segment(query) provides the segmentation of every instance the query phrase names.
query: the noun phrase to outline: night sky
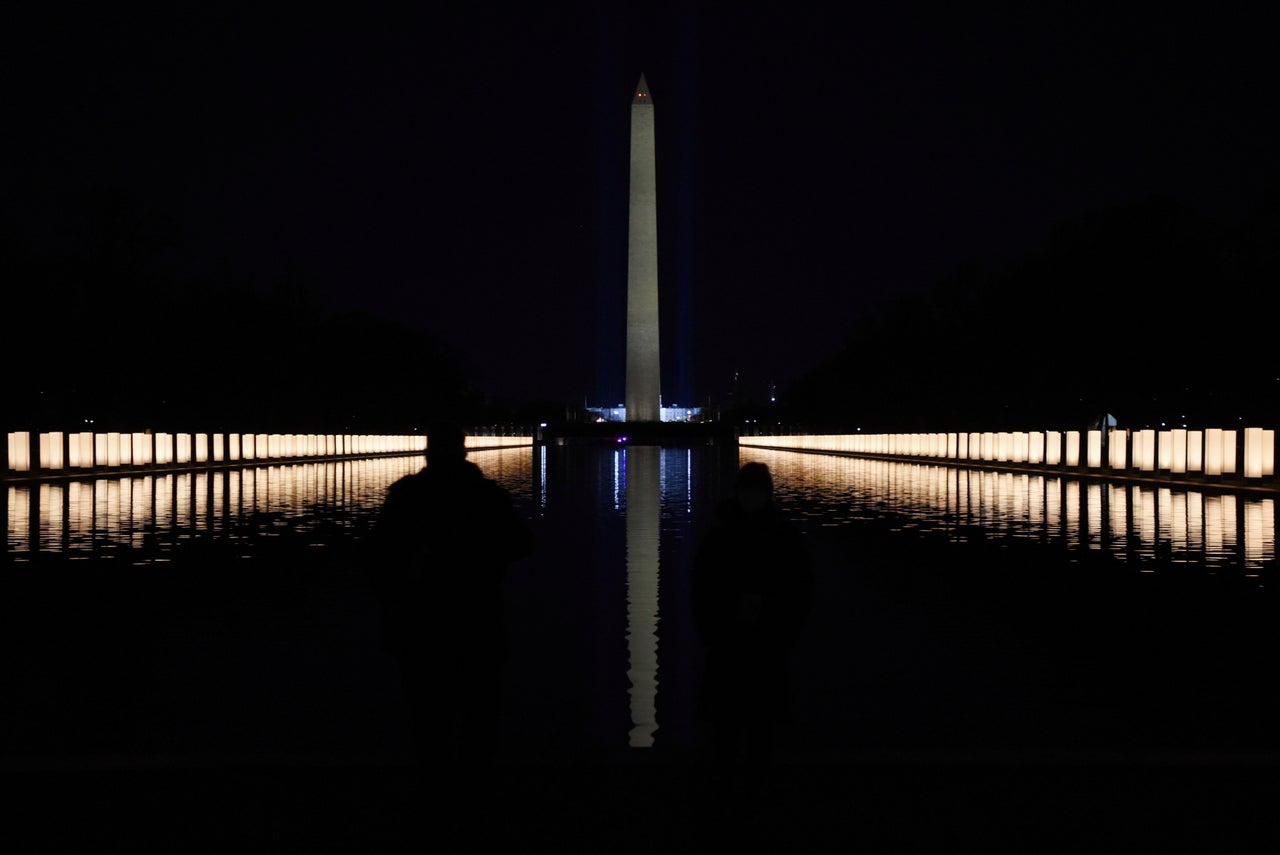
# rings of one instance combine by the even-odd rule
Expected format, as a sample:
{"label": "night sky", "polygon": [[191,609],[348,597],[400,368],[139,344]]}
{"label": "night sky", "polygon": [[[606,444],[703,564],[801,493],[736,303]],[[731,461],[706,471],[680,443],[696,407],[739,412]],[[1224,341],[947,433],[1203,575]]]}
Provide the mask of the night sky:
{"label": "night sky", "polygon": [[464,353],[479,383],[494,395],[611,404],[621,401],[628,114],[636,79],[645,72],[657,111],[665,402],[694,403],[725,393],[735,372],[752,388],[787,384],[839,348],[853,318],[887,295],[924,290],[961,264],[998,267],[1035,249],[1057,225],[1085,212],[1155,196],[1174,197],[1225,221],[1245,216],[1278,186],[1276,15],[1255,4],[900,4],[869,5],[733,4],[449,4],[310,6],[178,4],[133,10],[116,4],[3,13],[3,221],[10,240],[44,254],[71,251],[96,239],[87,199],[108,191],[132,212],[153,265],[176,276],[259,288],[302,287],[325,306],[362,309],[441,336]]}

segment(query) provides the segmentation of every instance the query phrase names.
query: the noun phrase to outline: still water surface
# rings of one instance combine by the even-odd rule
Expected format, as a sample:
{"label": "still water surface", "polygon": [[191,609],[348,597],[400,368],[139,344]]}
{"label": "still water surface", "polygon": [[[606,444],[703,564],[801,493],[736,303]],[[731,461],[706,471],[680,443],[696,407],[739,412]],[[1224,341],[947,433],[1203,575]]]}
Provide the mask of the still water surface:
{"label": "still water surface", "polygon": [[[730,466],[758,460],[774,470],[779,503],[805,528],[843,526],[870,522],[962,542],[978,531],[985,538],[1039,541],[1075,551],[1108,551],[1127,561],[1161,560],[1254,570],[1275,559],[1276,504],[1273,498],[1136,484],[1108,483],[1063,477],[743,448]],[[372,522],[389,483],[422,467],[425,458],[413,456],[4,486],[5,551],[17,562],[41,551],[101,556],[120,546],[154,546],[150,560],[161,560],[172,545],[198,535],[234,535],[238,524],[255,515],[275,515],[301,531],[322,524],[362,532]],[[673,525],[718,496],[727,472],[712,448],[605,447],[516,449],[474,452],[469,457],[511,492],[530,519],[556,510],[558,504],[591,514],[593,526],[633,510],[627,551],[636,560],[655,561],[634,538],[658,523]]]}
{"label": "still water surface", "polygon": [[[1172,562],[1209,575],[1230,568],[1262,585],[1262,569],[1275,559],[1275,499],[1170,488],[745,448],[585,445],[473,452],[468,457],[510,492],[536,532],[536,553],[510,575],[507,596],[514,656],[510,672],[513,707],[503,735],[511,755],[543,756],[592,746],[606,750],[690,745],[696,740],[693,719],[700,661],[688,605],[688,579],[696,545],[741,463],[760,461],[773,470],[779,503],[810,537],[843,527],[874,525],[960,543],[973,539],[1031,541],[1082,559],[1104,553],[1152,573]],[[249,551],[264,541],[243,532],[279,525],[323,543],[367,536],[388,485],[424,466],[424,458],[411,456],[2,487],[6,559],[16,567],[49,554],[86,561],[167,563],[186,540],[221,538]]]}

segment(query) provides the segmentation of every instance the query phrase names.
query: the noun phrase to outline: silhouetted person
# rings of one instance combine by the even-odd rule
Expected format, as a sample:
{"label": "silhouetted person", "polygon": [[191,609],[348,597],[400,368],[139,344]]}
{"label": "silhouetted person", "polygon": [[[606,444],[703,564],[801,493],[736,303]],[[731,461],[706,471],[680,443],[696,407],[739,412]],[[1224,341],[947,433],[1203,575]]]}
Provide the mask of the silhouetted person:
{"label": "silhouetted person", "polygon": [[716,520],[698,548],[691,581],[692,603],[696,627],[704,646],[705,660],[698,713],[709,734],[714,759],[731,767],[771,762],[777,729],[789,716],[789,657],[808,614],[814,592],[814,576],[809,554],[797,528],[774,505],[772,477],[765,464],[749,463],[740,468],[733,495],[719,506]]}
{"label": "silhouetted person", "polygon": [[435,759],[464,768],[488,762],[494,746],[501,705],[502,672],[508,653],[503,601],[503,583],[509,564],[531,553],[533,535],[506,491],[466,458],[464,433],[454,425],[436,425],[429,432],[427,465],[417,473],[402,478],[390,486],[375,529],[378,565],[374,571],[387,643],[400,665],[420,762]]}

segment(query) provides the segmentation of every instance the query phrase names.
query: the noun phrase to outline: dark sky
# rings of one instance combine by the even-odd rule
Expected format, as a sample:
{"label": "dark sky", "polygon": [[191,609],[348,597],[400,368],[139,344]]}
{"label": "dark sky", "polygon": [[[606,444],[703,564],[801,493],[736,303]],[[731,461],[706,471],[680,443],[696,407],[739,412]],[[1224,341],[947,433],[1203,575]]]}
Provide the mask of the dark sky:
{"label": "dark sky", "polygon": [[1276,16],[1260,6],[1048,2],[991,4],[876,4],[645,4],[449,4],[314,6],[183,4],[137,10],[111,3],[3,14],[4,191],[9,226],[33,246],[73,249],[94,228],[80,207],[87,191],[122,193],[155,243],[155,263],[184,277],[264,288],[280,283],[305,286],[334,308],[362,308],[441,335],[464,352],[481,382],[497,395],[610,402],[621,395],[627,123],[631,93],[642,70],[652,87],[657,122],[666,401],[721,395],[736,370],[749,385],[785,384],[837,348],[853,317],[882,295],[925,287],[961,263],[996,266],[1033,249],[1059,221],[1093,209],[1158,194],[1183,199],[1220,218],[1243,216],[1278,176]]}

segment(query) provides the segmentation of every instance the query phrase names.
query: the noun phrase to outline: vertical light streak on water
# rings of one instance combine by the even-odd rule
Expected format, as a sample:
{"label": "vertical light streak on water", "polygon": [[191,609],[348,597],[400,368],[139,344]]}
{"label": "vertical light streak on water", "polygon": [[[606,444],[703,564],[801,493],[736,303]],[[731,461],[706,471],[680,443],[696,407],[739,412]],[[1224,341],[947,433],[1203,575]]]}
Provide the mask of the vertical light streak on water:
{"label": "vertical light streak on water", "polygon": [[239,480],[236,509],[238,518],[242,520],[250,514],[252,510],[253,497],[254,469],[244,469],[238,471]]}
{"label": "vertical light streak on water", "polygon": [[1001,535],[1007,528],[1007,511],[1009,499],[1009,477],[1007,473],[989,472],[987,476],[988,489],[983,497],[986,510],[984,525],[993,533]]}
{"label": "vertical light streak on water", "polygon": [[1188,539],[1190,548],[1196,553],[1197,559],[1203,560],[1205,556],[1205,541],[1203,495],[1197,491],[1187,494]]}
{"label": "vertical light streak on water", "polygon": [[1181,492],[1171,494],[1169,504],[1170,511],[1169,522],[1170,542],[1173,555],[1181,560],[1186,560],[1189,552],[1186,493]]}
{"label": "vertical light streak on water", "polygon": [[947,467],[937,466],[931,474],[932,516],[936,518],[937,524],[944,530],[950,530],[954,511],[952,486],[949,472]]}
{"label": "vertical light streak on water", "polygon": [[209,493],[210,499],[208,528],[210,532],[220,531],[220,521],[225,517],[226,499],[226,484],[225,473],[212,473]]}
{"label": "vertical light streak on water", "polygon": [[207,531],[211,529],[211,517],[209,503],[210,477],[207,472],[197,472],[193,478],[194,503],[195,507],[193,524],[195,529],[202,531]]}
{"label": "vertical light streak on water", "polygon": [[978,473],[972,470],[965,470],[959,479],[963,492],[964,523],[968,526],[977,524],[980,512],[980,482],[977,477]]}
{"label": "vertical light streak on water", "polygon": [[1227,494],[1222,497],[1222,512],[1224,549],[1228,551],[1236,549],[1238,533],[1237,518],[1237,496]]}
{"label": "vertical light streak on water", "polygon": [[241,470],[233,470],[228,474],[227,485],[227,501],[228,515],[238,520],[242,511],[243,476]]}
{"label": "vertical light streak on water", "polygon": [[153,495],[152,491],[154,480],[150,475],[130,480],[129,506],[130,510],[129,529],[129,542],[134,547],[142,547],[145,542],[146,532],[154,525],[153,508]]}
{"label": "vertical light streak on water", "polygon": [[28,490],[10,486],[5,489],[6,549],[13,554],[29,552],[29,545],[24,543],[25,536],[29,531],[29,505]]}
{"label": "vertical light streak on water", "polygon": [[983,495],[983,473],[975,470],[968,470],[966,479],[967,515],[967,522],[973,526],[981,526],[983,513],[982,499]]}
{"label": "vertical light streak on water", "polygon": [[1204,503],[1205,533],[1205,548],[1206,554],[1220,554],[1224,546],[1225,535],[1223,497],[1211,495],[1206,497]]}
{"label": "vertical light streak on water", "polygon": [[64,516],[63,509],[64,490],[61,485],[51,484],[40,484],[39,489],[39,536],[37,548],[42,551],[59,551],[62,545],[62,532]]}
{"label": "vertical light streak on water", "polygon": [[1028,518],[1030,528],[1029,535],[1038,537],[1043,534],[1045,515],[1044,490],[1044,482],[1042,478],[1027,478],[1027,496]]}
{"label": "vertical light streak on water", "polygon": [[1086,523],[1087,529],[1086,536],[1088,548],[1095,550],[1102,548],[1103,524],[1103,504],[1102,499],[1103,493],[1100,485],[1096,483],[1089,483],[1086,489],[1086,504],[1087,514]]}
{"label": "vertical light streak on water", "polygon": [[1010,533],[1019,537],[1025,536],[1032,527],[1030,488],[1030,478],[1024,473],[1014,473],[1013,478],[1013,495],[1014,507],[1012,516],[1016,528]]}
{"label": "vertical light streak on water", "polygon": [[624,469],[621,464],[625,454],[621,451],[615,451],[613,458],[613,477],[612,481],[614,489],[613,498],[613,507],[615,511],[622,509],[622,492],[625,488],[626,481]]}
{"label": "vertical light streak on water", "polygon": [[193,524],[193,507],[190,500],[192,489],[192,475],[188,472],[177,473],[174,484],[175,506],[175,527],[181,530],[189,530]]}
{"label": "vertical light streak on water", "polygon": [[692,484],[692,472],[693,466],[692,449],[686,449],[685,472],[685,481],[684,508],[686,515],[692,514],[693,491]]}
{"label": "vertical light streak on water", "polygon": [[68,549],[80,551],[92,548],[94,512],[92,484],[76,481],[68,484]]}
{"label": "vertical light streak on water", "polygon": [[1122,551],[1127,543],[1128,533],[1128,494],[1125,487],[1120,485],[1109,485],[1108,490],[1109,512],[1109,531],[1112,549],[1118,551]]}
{"label": "vertical light streak on water", "polygon": [[310,506],[324,507],[326,511],[333,511],[333,496],[329,489],[327,468],[324,464],[312,462],[307,465],[309,490],[307,500]]}
{"label": "vertical light streak on water", "polygon": [[352,461],[342,461],[334,470],[334,486],[338,507],[346,508],[351,498],[351,480]]}
{"label": "vertical light streak on water", "polygon": [[276,482],[279,486],[276,507],[284,514],[289,515],[294,509],[303,505],[306,489],[306,483],[305,464],[293,468],[293,473],[287,473],[284,466],[277,469],[278,477]]}
{"label": "vertical light streak on water", "polygon": [[1062,483],[1059,478],[1046,479],[1046,514],[1045,518],[1051,537],[1060,531],[1063,524],[1062,491]]}
{"label": "vertical light streak on water", "polygon": [[540,473],[539,484],[539,507],[545,510],[547,506],[547,474],[548,456],[547,447],[544,445],[539,447],[539,469]]}
{"label": "vertical light streak on water", "polygon": [[157,528],[163,528],[167,529],[172,527],[176,511],[174,494],[175,488],[175,479],[173,474],[168,473],[155,478],[155,511]]}
{"label": "vertical light streak on water", "polygon": [[104,533],[104,538],[115,544],[125,543],[124,537],[128,532],[127,518],[129,513],[127,478],[123,478],[105,482],[102,502],[105,502],[106,513],[100,517]]}
{"label": "vertical light streak on water", "polygon": [[256,470],[254,481],[254,511],[261,513],[270,513],[279,495],[276,474],[276,467],[268,466]]}
{"label": "vertical light streak on water", "polygon": [[1275,503],[1271,498],[1258,501],[1246,503],[1244,514],[1245,533],[1244,538],[1244,555],[1246,571],[1257,571],[1266,563],[1270,555],[1274,554],[1275,538]]}
{"label": "vertical light streak on water", "polygon": [[1064,498],[1064,506],[1063,510],[1065,521],[1064,529],[1066,538],[1068,544],[1076,544],[1080,542],[1081,538],[1080,511],[1080,503],[1081,487],[1079,481],[1069,481],[1065,483]]}
{"label": "vertical light streak on water", "polygon": [[120,530],[120,481],[114,479],[107,481],[101,481],[93,486],[93,504],[97,509],[97,524],[100,534],[100,540],[114,541]]}
{"label": "vertical light streak on water", "polygon": [[1137,506],[1135,510],[1135,516],[1140,552],[1148,557],[1154,556],[1157,542],[1157,509],[1156,496],[1153,490],[1147,488],[1137,487]]}
{"label": "vertical light streak on water", "polygon": [[1173,547],[1173,508],[1171,491],[1167,488],[1159,488],[1157,504],[1157,546],[1162,542],[1168,547]]}
{"label": "vertical light streak on water", "polygon": [[941,470],[937,467],[929,467],[925,485],[925,502],[929,507],[945,509],[946,505],[946,488],[945,481],[937,476],[941,474]]}
{"label": "vertical light streak on water", "polygon": [[978,524],[985,529],[993,523],[990,514],[996,498],[995,490],[996,484],[993,474],[988,471],[981,471],[979,475],[978,508]]}
{"label": "vertical light streak on water", "polygon": [[1013,496],[1013,473],[1001,472],[992,472],[992,478],[993,487],[992,502],[990,508],[990,525],[994,533],[998,535],[1006,535],[1010,529],[1010,513]]}
{"label": "vertical light streak on water", "polygon": [[637,748],[652,747],[657,728],[656,701],[658,686],[658,636],[659,550],[661,515],[661,449],[656,446],[635,446],[627,449],[622,459],[626,478],[626,572],[628,677],[632,728],[629,732],[629,746]]}

